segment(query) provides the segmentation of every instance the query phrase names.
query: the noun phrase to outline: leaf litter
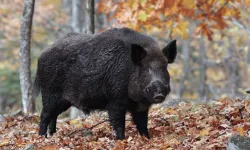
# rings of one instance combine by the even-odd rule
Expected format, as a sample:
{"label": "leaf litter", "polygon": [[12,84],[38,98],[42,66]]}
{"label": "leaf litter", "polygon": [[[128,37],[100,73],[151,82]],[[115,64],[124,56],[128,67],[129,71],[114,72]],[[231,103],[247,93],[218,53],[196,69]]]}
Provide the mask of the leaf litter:
{"label": "leaf litter", "polygon": [[[206,104],[182,103],[174,107],[170,107],[166,108],[157,106],[156,107],[152,107],[149,113],[149,122],[148,126],[151,137],[150,141],[144,137],[140,136],[130,118],[126,120],[126,140],[116,140],[111,127],[108,122],[106,113],[94,113],[85,119],[76,119],[68,121],[58,120],[57,127],[57,131],[54,135],[47,138],[38,135],[39,127],[39,116],[34,115],[26,116],[4,117],[6,121],[0,122],[0,149],[6,150],[11,149],[24,149],[27,145],[32,144],[34,145],[34,149],[53,150],[87,150],[91,149],[100,150],[110,149],[115,150],[145,150],[143,149],[161,150],[165,149],[172,150],[177,149],[181,150],[198,149],[226,149],[227,139],[234,135],[238,135],[250,137],[250,100],[230,99],[222,99],[215,102]],[[129,114],[125,117],[131,118]]]}

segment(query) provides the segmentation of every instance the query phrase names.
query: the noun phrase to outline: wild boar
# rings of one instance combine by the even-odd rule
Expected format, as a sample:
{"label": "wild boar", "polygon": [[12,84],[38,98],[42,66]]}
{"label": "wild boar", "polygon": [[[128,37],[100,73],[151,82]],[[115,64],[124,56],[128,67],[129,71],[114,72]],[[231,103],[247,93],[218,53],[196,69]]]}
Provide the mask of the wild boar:
{"label": "wild boar", "polygon": [[56,121],[59,114],[67,110],[70,106],[74,106],[79,109],[87,113],[93,110],[107,110],[111,125],[116,133],[117,139],[125,139],[125,116],[126,112],[130,112],[140,134],[150,139],[147,126],[148,122],[148,111],[151,105],[163,102],[170,91],[170,77],[167,69],[169,64],[173,63],[177,55],[176,44],[176,40],[174,40],[161,50],[155,40],[149,36],[140,33],[128,28],[114,28],[94,35],[87,35],[75,33],[71,33],[59,39],[51,45],[47,47],[38,59],[37,73],[35,78],[33,94],[37,96],[41,90],[43,106],[40,119],[40,135],[46,135],[48,126],[49,126],[49,133],[52,134],[56,132]]}

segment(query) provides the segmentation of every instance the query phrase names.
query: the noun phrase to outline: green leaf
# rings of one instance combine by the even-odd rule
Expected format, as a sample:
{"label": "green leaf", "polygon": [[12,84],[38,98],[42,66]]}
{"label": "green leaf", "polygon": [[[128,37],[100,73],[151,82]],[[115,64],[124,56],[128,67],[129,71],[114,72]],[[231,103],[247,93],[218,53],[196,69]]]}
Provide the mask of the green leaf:
{"label": "green leaf", "polygon": [[147,0],[142,0],[140,1],[141,5],[145,6],[143,5],[145,5]]}
{"label": "green leaf", "polygon": [[147,15],[145,11],[141,10],[139,13],[138,18],[138,20],[145,22],[147,19]]}

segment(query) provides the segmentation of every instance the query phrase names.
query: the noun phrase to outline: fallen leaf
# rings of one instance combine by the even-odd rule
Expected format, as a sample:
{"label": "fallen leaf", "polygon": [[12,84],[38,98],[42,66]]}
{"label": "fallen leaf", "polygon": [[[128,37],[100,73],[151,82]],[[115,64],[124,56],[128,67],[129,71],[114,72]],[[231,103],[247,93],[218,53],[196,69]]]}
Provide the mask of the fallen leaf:
{"label": "fallen leaf", "polygon": [[7,145],[9,141],[10,140],[6,139],[1,142],[0,143],[0,147]]}
{"label": "fallen leaf", "polygon": [[58,148],[59,147],[55,144],[51,145],[46,145],[44,148],[43,146],[44,150],[57,150]]}
{"label": "fallen leaf", "polygon": [[236,131],[242,136],[244,136],[244,131],[243,127],[237,127]]}
{"label": "fallen leaf", "polygon": [[199,135],[202,136],[210,135],[209,134],[210,129],[209,128],[205,128],[207,129],[202,129],[204,130],[200,131]]}

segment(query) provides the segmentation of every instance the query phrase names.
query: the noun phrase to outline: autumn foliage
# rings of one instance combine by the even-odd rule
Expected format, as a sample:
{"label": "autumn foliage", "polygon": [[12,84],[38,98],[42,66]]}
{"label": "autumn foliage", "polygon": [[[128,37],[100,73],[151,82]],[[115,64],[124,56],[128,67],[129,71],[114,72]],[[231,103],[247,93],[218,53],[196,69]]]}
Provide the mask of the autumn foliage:
{"label": "autumn foliage", "polygon": [[[212,40],[213,30],[216,29],[220,30],[224,29],[228,27],[227,22],[233,18],[238,19],[240,18],[240,12],[238,9],[239,4],[242,3],[241,0],[127,0],[116,1],[114,0],[103,0],[99,2],[99,12],[103,12],[109,16],[108,19],[111,20],[116,19],[118,24],[123,26],[127,26],[140,31],[144,29],[146,30],[150,30],[154,27],[160,30],[162,36],[163,35],[168,34],[170,37],[175,36],[180,36],[183,38],[188,38],[188,30],[190,27],[190,23],[194,23],[196,25],[195,32],[198,34],[202,34],[208,37],[209,40]],[[249,5],[250,1],[248,0],[244,1],[244,5]]]}
{"label": "autumn foliage", "polygon": [[[194,82],[190,79],[197,79],[199,74],[197,69],[201,63],[196,60],[199,56],[200,42],[200,35],[204,35],[213,41],[207,44],[206,52],[207,58],[207,62],[214,66],[207,69],[207,84],[218,93],[219,100],[206,104],[201,104],[181,103],[174,107],[166,108],[157,106],[151,109],[149,115],[149,130],[152,138],[149,140],[140,136],[134,124],[130,121],[126,121],[126,140],[122,141],[116,141],[110,125],[106,122],[99,125],[90,130],[90,128],[103,120],[108,119],[106,113],[100,114],[95,113],[85,119],[66,120],[58,119],[58,123],[57,132],[54,136],[47,139],[38,135],[39,127],[39,116],[19,116],[5,117],[3,122],[0,122],[0,149],[6,150],[13,149],[24,149],[27,145],[32,144],[37,149],[53,150],[60,149],[73,149],[77,150],[84,149],[159,149],[169,150],[178,149],[184,150],[191,149],[226,149],[226,145],[228,138],[234,135],[243,135],[250,138],[250,100],[241,100],[237,99],[231,100],[224,98],[230,96],[231,90],[230,86],[234,87],[228,75],[232,74],[232,70],[227,71],[231,64],[240,63],[235,67],[240,74],[241,84],[233,89],[239,89],[245,94],[244,88],[249,86],[249,60],[246,59],[249,54],[249,38],[246,31],[250,32],[248,26],[249,22],[250,0],[100,0],[97,7],[98,12],[104,13],[110,23],[119,26],[127,26],[142,32],[149,31],[157,31],[165,39],[180,37],[184,38],[190,38],[190,62],[190,75],[189,82],[184,82],[187,89],[184,98],[189,99],[197,99],[198,88],[199,82]],[[18,77],[18,62],[20,20],[23,7],[23,1],[19,0],[13,0],[13,4],[6,0],[0,7],[0,39],[0,63],[1,74],[5,73],[4,71],[12,70],[17,71],[15,74],[11,72],[1,76],[0,81],[4,88],[0,88],[0,91],[5,90],[9,97],[7,106],[11,103],[17,105],[20,98],[20,90],[18,86],[19,82]],[[70,17],[61,7],[61,0],[44,0],[42,1],[36,1],[32,46],[33,60],[37,62],[38,53],[47,45],[67,32],[69,32],[68,21]],[[185,63],[178,57],[179,65],[174,64],[170,73],[175,84],[179,84],[180,79],[183,74],[182,65]],[[233,19],[239,21],[239,27],[232,23]],[[194,26],[193,35],[195,36],[189,37],[190,30]],[[172,94],[178,89],[175,85]],[[219,36],[221,32],[225,32],[224,36]],[[9,80],[13,75],[16,80]],[[183,41],[179,39],[180,47]],[[131,120],[130,114],[126,120]],[[33,68],[37,67],[33,62]],[[232,47],[232,54],[229,52]],[[14,106],[12,110],[17,109]],[[10,81],[6,83],[3,81]]]}

